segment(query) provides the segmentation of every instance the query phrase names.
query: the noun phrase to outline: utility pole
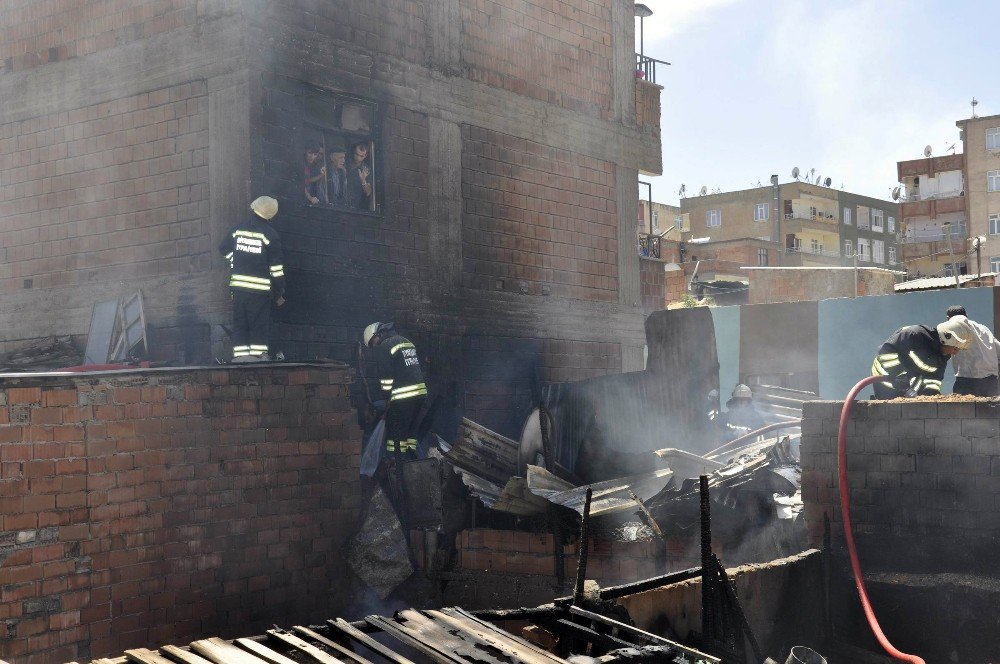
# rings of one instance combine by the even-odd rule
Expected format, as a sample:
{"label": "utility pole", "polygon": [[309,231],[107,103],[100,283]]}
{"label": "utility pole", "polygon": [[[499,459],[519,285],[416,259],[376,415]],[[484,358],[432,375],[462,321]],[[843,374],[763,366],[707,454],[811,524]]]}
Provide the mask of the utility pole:
{"label": "utility pole", "polygon": [[952,243],[951,228],[951,223],[946,221],[942,226],[947,231],[948,248],[951,266],[955,282],[955,287],[956,289],[960,288],[960,282],[958,272],[959,272],[957,264],[955,262]]}
{"label": "utility pole", "polygon": [[854,298],[857,298],[859,294],[859,276],[858,257],[858,253],[856,249],[853,253],[854,281]]}
{"label": "utility pole", "polygon": [[974,239],[976,252],[977,262],[977,283],[981,276],[981,244],[984,236],[978,236]]}
{"label": "utility pole", "polygon": [[774,216],[777,247],[777,261],[779,266],[783,264],[782,255],[784,250],[783,241],[781,235],[781,218],[779,178],[777,174],[773,174],[770,179],[772,186]]}

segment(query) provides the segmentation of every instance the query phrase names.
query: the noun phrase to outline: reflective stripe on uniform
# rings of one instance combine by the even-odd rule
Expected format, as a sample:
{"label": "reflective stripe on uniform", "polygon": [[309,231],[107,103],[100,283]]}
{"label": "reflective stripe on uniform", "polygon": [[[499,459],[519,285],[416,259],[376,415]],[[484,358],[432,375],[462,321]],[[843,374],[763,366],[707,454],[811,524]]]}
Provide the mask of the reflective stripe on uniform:
{"label": "reflective stripe on uniform", "polygon": [[394,355],[398,351],[405,348],[415,348],[414,344],[410,342],[402,342],[392,347],[390,351],[390,355]]}
{"label": "reflective stripe on uniform", "polygon": [[270,273],[272,277],[280,277],[284,276],[283,265],[276,265],[270,267]]}
{"label": "reflective stripe on uniform", "polygon": [[920,358],[915,352],[911,350],[908,355],[913,362],[923,371],[927,373],[935,373],[937,370],[937,368],[927,364],[928,363],[923,362]]}
{"label": "reflective stripe on uniform", "polygon": [[249,346],[243,345],[238,346],[233,346],[233,357],[241,357],[248,356],[252,354]]}
{"label": "reflective stripe on uniform", "polygon": [[[417,447],[417,443],[416,439],[411,438],[401,441],[399,445],[401,454],[411,450],[416,451]],[[395,442],[387,439],[386,446],[387,452],[394,453],[395,451]]]}
{"label": "reflective stripe on uniform", "polygon": [[940,393],[942,388],[942,381],[930,379],[924,380],[924,389],[931,390]]}
{"label": "reflective stripe on uniform", "polygon": [[239,288],[263,291],[270,291],[271,288],[269,284],[262,284],[240,280],[233,277],[230,281],[229,286]]}
{"label": "reflective stripe on uniform", "polygon": [[405,386],[392,389],[390,401],[395,400],[399,400],[411,398],[418,396],[422,396],[427,394],[427,389],[425,383],[420,383],[418,384]]}
{"label": "reflective stripe on uniform", "polygon": [[873,361],[871,371],[871,375],[888,375],[888,372],[884,368],[878,357]]}
{"label": "reflective stripe on uniform", "polygon": [[380,379],[380,382],[382,389],[388,391],[392,389],[393,379]]}
{"label": "reflective stripe on uniform", "polygon": [[251,231],[237,230],[232,233],[232,237],[245,237],[249,238],[258,239],[262,241],[264,245],[269,245],[270,241],[268,239],[265,234]]}

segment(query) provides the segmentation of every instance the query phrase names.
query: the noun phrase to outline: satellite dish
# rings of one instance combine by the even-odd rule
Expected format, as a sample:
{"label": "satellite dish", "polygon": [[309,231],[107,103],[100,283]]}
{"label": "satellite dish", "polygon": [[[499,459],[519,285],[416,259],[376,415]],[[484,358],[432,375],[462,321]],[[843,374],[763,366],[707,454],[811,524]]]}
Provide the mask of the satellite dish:
{"label": "satellite dish", "polygon": [[928,158],[932,156],[932,149],[931,145],[927,145],[924,149],[924,153],[923,151],[924,156]]}
{"label": "satellite dish", "polygon": [[900,196],[900,187],[898,186],[892,190],[892,198],[894,201],[898,201]]}
{"label": "satellite dish", "polygon": [[792,169],[792,177],[798,181],[800,173],[800,169],[797,166]]}
{"label": "satellite dish", "polygon": [[683,198],[686,192],[686,185],[682,184],[678,192],[678,197]]}
{"label": "satellite dish", "polygon": [[816,185],[820,184],[822,177],[823,176],[819,175],[817,176],[816,177],[815,183]]}
{"label": "satellite dish", "polygon": [[703,196],[707,194],[707,186],[703,186],[700,190],[699,192],[699,196]]}

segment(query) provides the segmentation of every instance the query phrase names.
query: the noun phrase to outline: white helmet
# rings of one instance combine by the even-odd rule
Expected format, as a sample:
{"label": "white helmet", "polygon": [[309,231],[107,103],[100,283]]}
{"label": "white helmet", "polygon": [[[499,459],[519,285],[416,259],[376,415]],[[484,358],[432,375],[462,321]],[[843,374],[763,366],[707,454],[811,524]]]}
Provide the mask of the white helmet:
{"label": "white helmet", "polygon": [[751,399],[753,398],[753,394],[751,390],[747,385],[743,384],[738,384],[735,388],[732,394],[733,398],[744,398]]}
{"label": "white helmet", "polygon": [[363,334],[363,342],[366,347],[370,345],[371,339],[375,336],[381,324],[380,322],[375,322],[365,327]]}
{"label": "white helmet", "polygon": [[266,220],[273,218],[278,213],[278,201],[272,197],[266,196],[261,196],[254,200],[250,206],[251,210],[260,217]]}
{"label": "white helmet", "polygon": [[936,329],[943,345],[957,348],[963,350],[969,347],[973,333],[973,329],[966,316],[961,315],[957,315],[937,325]]}

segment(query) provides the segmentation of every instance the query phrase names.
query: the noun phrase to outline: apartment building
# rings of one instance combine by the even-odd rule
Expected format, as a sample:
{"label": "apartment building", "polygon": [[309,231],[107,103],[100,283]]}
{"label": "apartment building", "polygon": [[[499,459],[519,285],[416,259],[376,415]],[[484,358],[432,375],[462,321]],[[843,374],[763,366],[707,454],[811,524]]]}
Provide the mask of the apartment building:
{"label": "apartment building", "polygon": [[910,275],[914,277],[941,275],[951,276],[956,269],[961,275],[967,272],[968,264],[965,258],[969,236],[965,172],[965,154],[961,153],[896,162],[900,189],[901,259]]}
{"label": "apartment building", "polygon": [[[964,150],[965,209],[967,216],[969,237],[985,236],[986,240],[981,247],[981,263],[975,270],[1000,272],[1000,114],[959,120],[956,124],[959,128]],[[970,244],[970,248],[962,251],[964,256],[967,251],[970,259],[970,272],[977,258]]]}
{"label": "apartment building", "polygon": [[689,254],[694,254],[693,245],[699,244],[698,253],[705,258],[715,258],[716,248],[729,247],[738,239],[756,251],[745,258],[744,266],[835,266],[851,264],[856,251],[861,265],[892,266],[898,261],[897,226],[898,206],[894,203],[800,181],[733,192],[726,192],[682,199],[681,212],[689,221],[690,232],[684,234]]}

